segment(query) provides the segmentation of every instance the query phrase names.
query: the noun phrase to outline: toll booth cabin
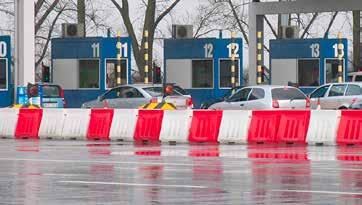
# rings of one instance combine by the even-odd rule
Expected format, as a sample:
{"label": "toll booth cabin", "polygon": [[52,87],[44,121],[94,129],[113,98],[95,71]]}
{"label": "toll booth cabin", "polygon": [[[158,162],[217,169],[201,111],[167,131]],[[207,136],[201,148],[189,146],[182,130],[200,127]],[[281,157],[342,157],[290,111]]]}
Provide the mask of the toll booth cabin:
{"label": "toll booth cabin", "polygon": [[[232,86],[231,78],[232,76],[231,67],[233,63],[235,66],[235,85],[243,85],[243,60],[243,44],[242,39],[228,39],[206,38],[203,39],[166,39],[164,42],[164,54],[165,76],[166,83],[175,83],[182,87],[190,93],[193,99],[193,102],[196,108],[200,107],[201,103],[213,99],[222,97],[229,91]],[[235,59],[232,63],[232,55],[235,54]]]}
{"label": "toll booth cabin", "polygon": [[291,40],[270,40],[270,54],[271,76],[271,84],[276,85],[287,85],[289,82],[298,84],[304,92],[309,93],[314,90],[317,86],[322,85],[327,83],[338,82],[338,66],[340,62],[338,59],[338,44],[340,43],[344,46],[341,53],[343,56],[343,81],[347,78],[348,52],[348,45],[346,39],[293,39]]}
{"label": "toll booth cabin", "polygon": [[[67,107],[76,108],[81,106],[84,102],[95,99],[107,90],[117,85],[117,66],[119,62],[117,58],[118,51],[117,46],[118,38],[88,37],[86,38],[60,38],[52,39],[52,83],[62,86],[65,91],[65,98],[67,103]],[[121,44],[121,84],[127,84],[132,83],[131,68],[131,40],[128,38],[120,38]]]}
{"label": "toll booth cabin", "polygon": [[14,91],[13,89],[13,85],[11,81],[12,77],[11,76],[11,40],[10,36],[0,36],[0,107],[6,107],[10,106],[13,102],[13,96]]}

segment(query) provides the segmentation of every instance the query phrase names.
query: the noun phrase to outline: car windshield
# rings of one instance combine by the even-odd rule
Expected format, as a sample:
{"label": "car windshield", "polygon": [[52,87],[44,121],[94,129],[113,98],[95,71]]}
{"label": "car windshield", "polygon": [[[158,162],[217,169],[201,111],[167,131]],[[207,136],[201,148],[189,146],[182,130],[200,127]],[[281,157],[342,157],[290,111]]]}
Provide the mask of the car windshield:
{"label": "car windshield", "polygon": [[[143,88],[143,90],[147,92],[147,93],[153,97],[156,97],[163,96],[163,87],[146,87],[148,88]],[[183,94],[181,94],[175,89],[172,95],[173,96],[179,96]]]}
{"label": "car windshield", "polygon": [[291,100],[306,99],[306,97],[302,92],[295,88],[286,87],[284,88],[276,88],[272,89],[272,99],[275,100]]}
{"label": "car windshield", "polygon": [[173,86],[174,90],[175,91],[181,94],[182,95],[188,95],[188,93],[182,88],[178,86]]}
{"label": "car windshield", "polygon": [[60,88],[58,86],[44,85],[42,89],[43,89],[43,97],[46,97],[51,98],[51,97],[55,98],[60,97]]}

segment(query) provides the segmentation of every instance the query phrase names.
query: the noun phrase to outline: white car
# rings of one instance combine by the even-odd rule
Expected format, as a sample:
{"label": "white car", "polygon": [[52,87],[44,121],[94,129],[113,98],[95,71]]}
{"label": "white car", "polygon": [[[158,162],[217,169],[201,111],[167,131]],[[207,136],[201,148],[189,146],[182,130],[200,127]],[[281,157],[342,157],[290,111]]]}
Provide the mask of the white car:
{"label": "white car", "polygon": [[348,74],[349,80],[351,82],[362,82],[362,71],[357,71],[359,72],[352,72]]}
{"label": "white car", "polygon": [[[82,105],[82,108],[101,108],[106,107],[113,108],[132,109],[136,109],[145,104],[152,102],[161,102],[163,97],[163,89],[162,85],[131,84],[133,85],[124,85],[113,88],[101,95],[97,99],[87,102]],[[193,107],[191,96],[182,94],[179,87],[174,90],[173,94],[165,97],[165,102],[173,104],[177,109],[192,109]]]}
{"label": "white car", "polygon": [[310,107],[310,102],[308,97],[301,91],[297,88],[289,86],[280,86],[262,85],[260,86],[251,86],[245,87],[239,90],[223,102],[216,103],[211,105],[209,109],[218,110],[243,110],[266,109],[305,109]]}
{"label": "white car", "polygon": [[349,82],[350,83],[337,83],[327,84],[319,87],[315,90],[309,95],[311,100],[311,108],[316,109],[319,103],[321,109],[346,109],[350,107],[353,103],[357,101],[362,100],[362,83],[356,83],[358,82],[353,83]]}

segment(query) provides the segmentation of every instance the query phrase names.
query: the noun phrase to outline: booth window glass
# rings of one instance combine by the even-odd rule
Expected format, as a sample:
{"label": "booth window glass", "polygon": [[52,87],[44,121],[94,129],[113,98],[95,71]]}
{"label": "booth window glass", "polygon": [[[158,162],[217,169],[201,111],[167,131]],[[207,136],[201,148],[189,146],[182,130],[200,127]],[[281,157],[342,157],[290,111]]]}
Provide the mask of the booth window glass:
{"label": "booth window glass", "polygon": [[79,60],[79,88],[99,88],[99,60]]}
{"label": "booth window glass", "polygon": [[[106,71],[107,73],[106,78],[106,82],[107,88],[112,88],[117,86],[117,70],[118,60],[117,60],[111,59],[113,60],[106,60]],[[127,84],[127,60],[123,59],[125,60],[121,60],[121,84]]]}
{"label": "booth window glass", "polygon": [[[220,86],[221,88],[226,87],[232,87],[231,80],[231,71],[232,61],[230,60],[220,60]],[[235,82],[238,83],[239,81],[239,60],[235,61]]]}
{"label": "booth window glass", "polygon": [[0,59],[0,89],[6,89],[7,87],[7,63],[6,59]]}
{"label": "booth window glass", "polygon": [[211,60],[193,60],[192,63],[192,87],[195,88],[212,88],[213,86],[213,61]]}
{"label": "booth window glass", "polygon": [[301,59],[303,60],[298,60],[298,85],[301,86],[319,86],[320,73],[319,60],[315,59]]}
{"label": "booth window glass", "polygon": [[[327,59],[326,62],[326,83],[331,83],[338,82],[338,70],[339,60],[337,59]],[[343,70],[344,68],[344,61],[343,63]]]}

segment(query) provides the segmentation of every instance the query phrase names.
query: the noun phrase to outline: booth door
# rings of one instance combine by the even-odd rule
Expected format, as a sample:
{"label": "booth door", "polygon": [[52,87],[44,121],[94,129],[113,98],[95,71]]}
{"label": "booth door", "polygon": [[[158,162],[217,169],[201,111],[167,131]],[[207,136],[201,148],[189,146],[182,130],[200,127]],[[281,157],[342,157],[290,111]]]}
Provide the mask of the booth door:
{"label": "booth door", "polygon": [[297,59],[272,59],[271,62],[271,84],[274,85],[288,85],[288,82],[297,83]]}

